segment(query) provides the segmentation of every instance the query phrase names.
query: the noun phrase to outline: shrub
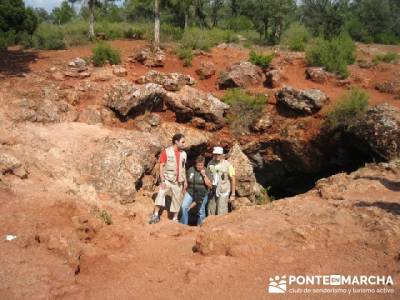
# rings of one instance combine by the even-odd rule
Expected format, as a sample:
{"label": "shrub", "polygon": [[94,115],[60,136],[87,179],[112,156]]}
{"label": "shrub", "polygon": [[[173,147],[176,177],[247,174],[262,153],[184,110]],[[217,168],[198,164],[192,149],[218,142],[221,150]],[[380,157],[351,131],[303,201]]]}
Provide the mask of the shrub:
{"label": "shrub", "polygon": [[250,62],[255,65],[259,66],[264,69],[268,68],[273,58],[273,55],[265,55],[254,52],[256,51],[251,51],[249,54],[249,62]]}
{"label": "shrub", "polygon": [[322,38],[317,38],[310,47],[306,50],[306,57],[308,64],[315,66],[320,66],[324,67],[328,71],[333,72],[340,76],[344,78],[348,76],[347,65],[354,63],[355,59],[355,50],[356,46],[352,39],[346,34],[341,34],[341,35],[330,40],[326,40]]}
{"label": "shrub", "polygon": [[377,64],[380,62],[391,63],[396,61],[400,59],[400,55],[397,53],[393,53],[393,52],[391,53],[379,54],[374,57],[373,61],[376,65]]}
{"label": "shrub", "polygon": [[283,33],[282,40],[282,44],[286,45],[292,51],[304,51],[308,42],[309,42],[311,36],[306,27],[302,25],[297,23],[294,23],[290,25],[290,27]]}
{"label": "shrub", "polygon": [[228,122],[234,133],[234,134],[238,135],[247,133],[250,125],[251,125],[259,118],[262,113],[263,109],[267,102],[267,98],[263,95],[251,95],[245,91],[239,88],[231,89],[226,92],[222,100],[229,105],[230,105],[230,109],[228,113],[227,118]]}
{"label": "shrub", "polygon": [[109,225],[113,224],[112,217],[112,215],[105,210],[101,210],[103,211],[99,211],[98,214],[99,218],[107,225]]}
{"label": "shrub", "polygon": [[27,49],[32,47],[33,46],[33,42],[32,37],[30,34],[25,31],[24,31],[20,33],[19,34],[17,40],[19,45],[23,46],[23,48]]}
{"label": "shrub", "polygon": [[358,117],[367,110],[369,96],[368,93],[363,90],[357,89],[353,89],[345,94],[343,98],[335,105],[332,111],[328,113],[326,121],[330,129],[335,129],[339,127],[348,128],[354,121]]}
{"label": "shrub", "polygon": [[192,66],[193,52],[191,48],[186,48],[182,47],[178,49],[178,55],[181,60],[182,60],[183,64],[185,67]]}
{"label": "shrub", "polygon": [[394,34],[392,33],[381,33],[374,36],[374,41],[375,43],[391,45],[392,44],[398,44],[400,39]]}
{"label": "shrub", "polygon": [[254,27],[253,23],[248,17],[244,16],[237,16],[235,17],[229,18],[224,26],[227,30],[232,30],[235,32],[244,31],[248,31],[253,29]]}
{"label": "shrub", "polygon": [[197,49],[201,50],[208,51],[214,46],[223,42],[231,43],[235,43],[239,41],[238,36],[234,33],[230,31],[218,29],[219,28],[214,28],[210,30],[193,27],[186,30],[183,34],[181,41],[182,46],[185,48]]}
{"label": "shrub", "polygon": [[114,49],[109,45],[105,43],[99,43],[93,48],[92,53],[93,51],[92,61],[94,66],[102,66],[108,62],[113,65],[118,64],[121,62],[120,54],[118,50]]}
{"label": "shrub", "polygon": [[43,23],[39,25],[39,26],[33,36],[33,44],[34,48],[46,50],[54,50],[65,49],[66,46],[63,38],[63,34],[60,27],[58,26],[47,23]]}
{"label": "shrub", "polygon": [[2,51],[6,51],[8,46],[8,43],[4,33],[1,30],[0,32],[0,52]]}

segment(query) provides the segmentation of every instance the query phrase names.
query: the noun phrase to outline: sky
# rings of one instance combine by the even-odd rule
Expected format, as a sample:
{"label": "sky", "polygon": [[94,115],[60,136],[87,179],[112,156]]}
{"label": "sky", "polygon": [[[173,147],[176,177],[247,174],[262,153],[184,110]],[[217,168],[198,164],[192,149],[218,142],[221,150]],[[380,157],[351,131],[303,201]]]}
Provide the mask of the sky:
{"label": "sky", "polygon": [[[43,8],[50,12],[52,11],[52,9],[60,5],[60,3],[64,0],[24,0],[26,5],[34,8]],[[122,1],[120,0],[117,2],[122,3]]]}

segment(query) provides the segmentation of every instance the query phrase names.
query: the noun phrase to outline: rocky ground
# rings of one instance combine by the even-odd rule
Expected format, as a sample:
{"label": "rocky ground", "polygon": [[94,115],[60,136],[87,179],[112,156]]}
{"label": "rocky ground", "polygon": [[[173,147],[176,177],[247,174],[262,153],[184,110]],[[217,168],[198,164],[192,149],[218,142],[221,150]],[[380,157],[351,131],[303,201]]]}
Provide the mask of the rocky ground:
{"label": "rocky ground", "polygon": [[[397,299],[400,294],[400,222],[400,103],[397,82],[400,72],[400,64],[368,65],[374,54],[387,51],[386,46],[358,46],[359,63],[350,67],[351,75],[345,82],[319,69],[307,69],[302,54],[278,51],[270,70],[262,70],[246,63],[249,50],[222,44],[208,53],[198,53],[191,68],[184,68],[170,48],[156,57],[144,59],[145,54],[135,55],[146,43],[138,41],[117,41],[112,44],[122,50],[123,66],[95,68],[76,58],[90,56],[90,46],[61,51],[24,52],[14,48],[0,59],[0,263],[0,299],[129,299],[133,298],[156,299],[194,298],[251,299],[270,298],[267,289],[270,277],[277,275],[351,274],[356,275],[391,275],[394,280],[393,293],[341,296],[350,299]],[[147,224],[156,190],[157,157],[162,148],[168,145],[173,134],[179,131],[187,136],[189,158],[204,152],[221,143],[229,153],[229,159],[238,169],[238,206],[232,213],[223,217],[209,217],[203,227],[184,226],[168,220],[164,213],[161,223],[151,226]],[[220,100],[225,87],[237,86],[268,95],[269,101],[261,118],[254,124],[249,134],[234,138],[224,119],[228,106]],[[347,135],[347,143],[340,134],[324,133],[322,123],[326,114],[349,87],[363,87],[370,95],[371,107]],[[360,164],[371,159],[387,162],[369,164],[349,174],[342,172],[318,181],[308,193],[255,206],[260,193],[260,185],[287,186],[306,177],[343,169],[357,159]],[[319,294],[312,299],[334,299],[339,295]],[[295,299],[308,298],[302,295],[283,295]],[[7,235],[16,236],[13,240],[6,240]]]}

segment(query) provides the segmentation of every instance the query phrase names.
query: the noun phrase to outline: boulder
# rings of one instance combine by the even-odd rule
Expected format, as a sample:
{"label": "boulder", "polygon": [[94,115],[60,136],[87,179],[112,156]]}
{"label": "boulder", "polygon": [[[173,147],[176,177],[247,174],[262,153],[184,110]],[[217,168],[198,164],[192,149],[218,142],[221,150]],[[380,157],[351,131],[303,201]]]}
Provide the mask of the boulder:
{"label": "boulder", "polygon": [[265,76],[261,69],[257,66],[247,61],[243,61],[235,64],[230,67],[227,71],[221,73],[218,84],[220,89],[234,88],[237,87],[245,88],[253,85],[262,84],[265,80]]}
{"label": "boulder", "polygon": [[123,116],[127,116],[130,111],[134,110],[138,113],[141,113],[147,110],[151,110],[158,107],[162,106],[164,99],[166,96],[166,92],[161,85],[150,83],[143,85],[134,85],[127,81],[122,80],[112,86],[111,90],[105,95],[106,106],[116,111]]}
{"label": "boulder", "polygon": [[136,83],[141,84],[149,83],[153,83],[158,84],[162,86],[168,91],[179,91],[183,86],[188,85],[195,85],[195,80],[191,76],[178,73],[164,73],[152,70],[145,75],[136,80]]}
{"label": "boulder", "polygon": [[108,109],[100,106],[94,105],[93,105],[86,107],[79,115],[78,122],[80,122],[88,124],[97,124],[101,123],[102,124],[109,123],[111,122],[113,113]]}
{"label": "boulder", "polygon": [[126,68],[122,67],[123,66],[114,65],[112,66],[113,70],[113,74],[118,77],[123,77],[127,76],[127,72]]}
{"label": "boulder", "polygon": [[199,75],[201,79],[208,79],[215,75],[216,71],[215,65],[211,62],[202,62],[199,67],[196,71],[196,75],[197,73]]}
{"label": "boulder", "polygon": [[78,57],[73,60],[69,62],[68,66],[72,68],[74,68],[80,70],[86,70],[87,68],[87,64],[85,60],[81,58]]}
{"label": "boulder", "polygon": [[400,79],[395,79],[393,80],[389,80],[381,83],[377,83],[375,87],[378,91],[391,94],[398,95],[400,96]]}
{"label": "boulder", "polygon": [[331,77],[331,74],[325,71],[323,68],[319,67],[308,67],[305,72],[306,76],[306,79],[319,83],[323,83],[326,82],[329,77]]}
{"label": "boulder", "polygon": [[272,88],[276,88],[280,86],[281,78],[282,77],[280,71],[278,70],[271,70],[266,73],[266,83],[267,87]]}
{"label": "boulder", "polygon": [[163,67],[165,63],[165,52],[160,49],[155,49],[155,50],[148,48],[144,48],[146,49],[141,49],[139,52],[134,55],[134,60],[148,67]]}
{"label": "boulder", "polygon": [[287,109],[297,114],[301,114],[310,115],[315,113],[319,111],[322,107],[328,100],[328,98],[322,91],[315,89],[301,90],[297,90],[288,86],[286,86],[278,92],[276,96],[277,100],[277,104],[282,108]]}
{"label": "boulder", "polygon": [[102,82],[109,81],[114,78],[113,74],[113,71],[109,68],[99,68],[94,70],[92,75],[93,80],[97,82]]}
{"label": "boulder", "polygon": [[266,131],[273,126],[273,122],[271,114],[267,113],[265,113],[253,124],[252,123],[251,129],[256,132],[262,133]]}
{"label": "boulder", "polygon": [[0,152],[0,175],[6,174],[9,173],[13,174],[21,178],[26,178],[28,175],[28,173],[23,165],[17,158],[10,154],[2,152]]}
{"label": "boulder", "polygon": [[228,155],[228,161],[232,164],[235,169],[236,173],[236,192],[239,197],[248,197],[254,199],[257,187],[256,186],[256,180],[252,164],[246,155],[242,151],[239,145],[235,144],[230,151]]}
{"label": "boulder", "polygon": [[389,161],[400,157],[400,109],[385,103],[369,108],[364,115],[357,120],[349,129],[350,133],[355,137],[353,144],[359,148],[363,152],[367,151],[368,153],[381,160]]}
{"label": "boulder", "polygon": [[188,120],[195,116],[216,124],[218,128],[222,127],[225,123],[224,116],[225,111],[230,107],[221,101],[210,93],[207,93],[185,85],[178,93],[173,93],[169,92],[166,101],[173,111],[175,111],[179,119],[183,119]]}

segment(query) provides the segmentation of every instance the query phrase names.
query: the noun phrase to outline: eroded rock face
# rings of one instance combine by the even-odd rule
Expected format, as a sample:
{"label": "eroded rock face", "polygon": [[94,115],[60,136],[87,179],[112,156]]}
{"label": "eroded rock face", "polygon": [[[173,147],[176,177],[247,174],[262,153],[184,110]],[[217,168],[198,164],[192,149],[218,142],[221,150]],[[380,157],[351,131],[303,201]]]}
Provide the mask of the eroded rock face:
{"label": "eroded rock face", "polygon": [[170,106],[171,110],[175,111],[178,117],[185,120],[189,120],[193,117],[199,117],[209,122],[212,122],[216,124],[218,129],[225,124],[224,115],[229,106],[221,101],[210,93],[207,93],[185,85],[178,93],[168,93],[166,99],[167,104]]}
{"label": "eroded rock face", "polygon": [[10,154],[5,152],[0,152],[0,176],[8,173],[13,174],[21,178],[26,178],[28,175],[28,173],[21,161],[17,159],[17,158]]}
{"label": "eroded rock face", "polygon": [[218,84],[220,89],[224,89],[238,87],[245,88],[253,85],[262,84],[265,80],[265,76],[261,69],[257,66],[249,62],[245,61],[232,65],[226,72],[221,73]]}
{"label": "eroded rock face", "polygon": [[298,114],[303,114],[308,115],[313,114],[319,111],[322,107],[328,100],[328,97],[324,93],[319,90],[314,89],[302,90],[297,90],[289,86],[286,86],[278,92],[276,96],[277,100],[277,104],[282,108]]}
{"label": "eroded rock face", "polygon": [[147,48],[139,51],[134,57],[135,60],[149,67],[163,67],[165,63],[165,52],[160,49],[153,50],[149,48]]}
{"label": "eroded rock face", "polygon": [[355,143],[362,152],[369,151],[374,156],[387,161],[400,157],[400,109],[397,108],[388,104],[383,104],[369,108],[365,114],[356,121],[349,130],[352,135],[356,138]]}
{"label": "eroded rock face", "polygon": [[107,193],[120,198],[122,203],[134,202],[134,195],[138,189],[138,184],[144,173],[152,170],[156,161],[156,155],[160,150],[160,145],[157,138],[149,134],[136,132],[130,132],[130,133],[118,138],[107,137],[99,141],[100,147],[96,152],[92,154],[87,166],[89,175],[89,181],[94,184],[97,191],[101,193]]}
{"label": "eroded rock face", "polygon": [[168,91],[179,91],[183,86],[188,85],[195,85],[195,80],[191,76],[178,73],[164,73],[152,70],[145,75],[136,80],[136,83],[141,84],[149,83],[153,83],[158,84],[162,86]]}
{"label": "eroded rock face", "polygon": [[17,122],[21,122],[25,121],[45,123],[55,123],[65,121],[74,121],[78,118],[78,114],[73,106],[64,101],[53,101],[49,99],[28,99],[24,98],[13,101],[9,105],[10,108],[7,112],[11,119]]}
{"label": "eroded rock face", "polygon": [[235,169],[236,175],[236,191],[239,197],[248,197],[254,200],[257,190],[258,186],[256,186],[256,180],[252,164],[246,155],[242,151],[239,145],[235,144],[230,151],[228,155],[228,161],[232,164]]}
{"label": "eroded rock face", "polygon": [[162,106],[166,93],[162,86],[153,83],[149,83],[144,85],[134,85],[127,81],[123,80],[113,85],[111,89],[105,96],[106,106],[116,111],[123,116],[127,116],[131,110],[136,110],[137,112],[141,112],[145,110],[150,110]]}
{"label": "eroded rock face", "polygon": [[272,127],[273,123],[273,119],[271,114],[269,113],[264,113],[258,120],[257,119],[253,125],[252,123],[251,129],[256,132],[263,133],[267,131],[268,129]]}

